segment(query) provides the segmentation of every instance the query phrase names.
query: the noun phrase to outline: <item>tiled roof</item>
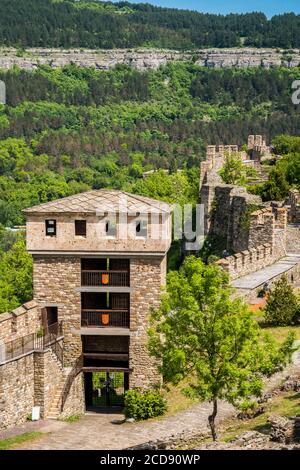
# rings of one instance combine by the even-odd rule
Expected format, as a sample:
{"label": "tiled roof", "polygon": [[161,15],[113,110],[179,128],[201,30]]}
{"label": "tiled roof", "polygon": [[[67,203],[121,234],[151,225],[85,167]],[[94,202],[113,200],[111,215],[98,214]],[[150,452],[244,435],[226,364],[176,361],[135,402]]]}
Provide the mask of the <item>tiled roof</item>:
{"label": "tiled roof", "polygon": [[160,213],[165,212],[170,213],[170,206],[166,203],[146,197],[131,194],[123,191],[100,189],[89,191],[31,207],[24,210],[25,214],[29,214],[34,213],[38,214],[55,213],[93,213],[110,212],[143,213],[153,212]]}

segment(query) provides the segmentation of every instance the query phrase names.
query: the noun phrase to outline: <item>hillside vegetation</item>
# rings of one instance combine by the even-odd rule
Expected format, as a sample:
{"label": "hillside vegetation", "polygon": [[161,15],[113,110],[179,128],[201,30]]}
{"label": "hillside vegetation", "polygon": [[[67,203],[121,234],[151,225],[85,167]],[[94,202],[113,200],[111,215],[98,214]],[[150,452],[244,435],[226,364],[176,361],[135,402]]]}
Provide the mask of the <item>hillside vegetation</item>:
{"label": "hillside vegetation", "polygon": [[[6,226],[23,223],[22,208],[92,188],[112,187],[173,200],[172,187],[180,188],[181,203],[189,197],[183,188],[197,187],[199,162],[205,156],[205,145],[215,143],[245,143],[249,133],[267,134],[268,141],[280,134],[297,134],[300,126],[299,108],[291,103],[291,82],[299,76],[299,69],[230,69],[222,70],[204,69],[190,63],[174,63],[155,71],[142,73],[125,66],[119,66],[109,71],[100,71],[90,68],[79,68],[72,65],[59,69],[43,66],[34,71],[17,70],[0,71],[0,79],[5,81],[7,88],[7,105],[0,107],[0,223]],[[166,182],[166,176],[155,177],[146,181],[142,179],[143,172],[159,168],[168,169],[172,174],[178,169],[186,169],[189,173],[173,174],[178,183]]]}
{"label": "hillside vegetation", "polygon": [[129,48],[141,46],[148,46],[162,48],[189,49],[197,47],[231,47],[242,46],[291,48],[300,46],[300,16],[292,13],[273,17],[269,21],[263,13],[231,14],[226,16],[200,13],[193,11],[156,7],[149,4],[133,4],[126,2],[112,3],[93,0],[0,0],[0,44],[10,45],[52,47]]}

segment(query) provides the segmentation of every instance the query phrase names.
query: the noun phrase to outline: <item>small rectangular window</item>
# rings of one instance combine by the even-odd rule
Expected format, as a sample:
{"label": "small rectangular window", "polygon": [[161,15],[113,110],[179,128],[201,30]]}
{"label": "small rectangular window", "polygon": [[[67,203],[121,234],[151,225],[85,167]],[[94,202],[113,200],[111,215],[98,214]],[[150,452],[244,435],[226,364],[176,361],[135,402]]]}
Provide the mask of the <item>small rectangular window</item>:
{"label": "small rectangular window", "polygon": [[141,220],[136,221],[136,236],[139,237],[146,238],[147,236],[147,220],[143,219]]}
{"label": "small rectangular window", "polygon": [[49,236],[56,236],[56,220],[46,220],[45,223],[45,227],[46,235]]}
{"label": "small rectangular window", "polygon": [[86,220],[75,220],[75,235],[78,236],[82,236],[86,237]]}
{"label": "small rectangular window", "polygon": [[116,237],[117,233],[117,231],[116,222],[112,220],[108,220],[105,225],[106,236],[112,237]]}
{"label": "small rectangular window", "polygon": [[47,325],[50,326],[58,322],[58,308],[56,307],[52,307],[52,306],[50,307],[46,307],[46,315]]}

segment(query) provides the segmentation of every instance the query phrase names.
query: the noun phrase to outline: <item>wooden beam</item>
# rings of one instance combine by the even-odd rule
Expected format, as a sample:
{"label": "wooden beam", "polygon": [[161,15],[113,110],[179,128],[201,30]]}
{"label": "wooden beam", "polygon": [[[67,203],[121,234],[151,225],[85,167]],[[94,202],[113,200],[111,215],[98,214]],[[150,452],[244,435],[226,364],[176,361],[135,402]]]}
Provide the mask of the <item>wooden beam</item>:
{"label": "wooden beam", "polygon": [[103,359],[120,360],[128,360],[129,356],[129,354],[127,353],[83,353],[84,358],[93,358],[97,359],[99,358]]}
{"label": "wooden beam", "polygon": [[110,372],[126,372],[131,373],[133,369],[128,368],[116,367],[83,367],[82,370],[84,372],[99,372],[103,371]]}

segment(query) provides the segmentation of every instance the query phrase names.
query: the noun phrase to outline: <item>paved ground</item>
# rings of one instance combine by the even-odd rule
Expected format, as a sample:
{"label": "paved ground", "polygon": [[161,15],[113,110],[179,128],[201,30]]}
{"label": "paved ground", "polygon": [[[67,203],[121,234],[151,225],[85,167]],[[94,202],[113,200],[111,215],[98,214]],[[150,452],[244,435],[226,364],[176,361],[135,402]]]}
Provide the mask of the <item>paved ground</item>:
{"label": "paved ground", "polygon": [[[86,450],[100,450],[123,449],[153,440],[168,438],[179,435],[184,432],[190,435],[208,431],[207,418],[211,411],[211,404],[205,402],[194,406],[186,410],[160,420],[135,423],[123,423],[123,414],[87,414],[77,422],[72,424],[58,421],[42,421],[38,423],[28,423],[23,426],[23,432],[34,430],[50,433],[35,441],[24,444],[18,448],[37,450],[71,450],[75,449]],[[270,391],[278,386],[284,379],[288,375],[300,373],[300,349],[293,355],[293,363],[283,371],[274,375],[266,383],[265,391]],[[223,421],[233,416],[235,412],[232,406],[222,401],[219,406],[218,422]],[[18,433],[19,427],[9,432]]]}
{"label": "paved ground", "polygon": [[[101,450],[122,449],[153,440],[167,438],[174,434],[179,434],[184,431],[194,433],[198,433],[207,431],[207,418],[211,411],[211,404],[205,403],[190,407],[188,410],[180,412],[173,416],[156,421],[151,421],[136,423],[123,423],[123,415],[119,414],[87,414],[78,422],[71,424],[59,422],[60,429],[48,435],[30,443],[25,443],[18,448],[34,450],[49,450],[53,449],[58,450],[72,449],[89,450]],[[219,412],[219,421],[226,419],[233,415],[234,410],[228,403],[220,403]]]}
{"label": "paved ground", "polygon": [[300,262],[300,254],[288,254],[286,257],[273,264],[254,273],[240,277],[231,283],[235,288],[252,290],[262,285],[266,282],[281,274],[283,274]]}

